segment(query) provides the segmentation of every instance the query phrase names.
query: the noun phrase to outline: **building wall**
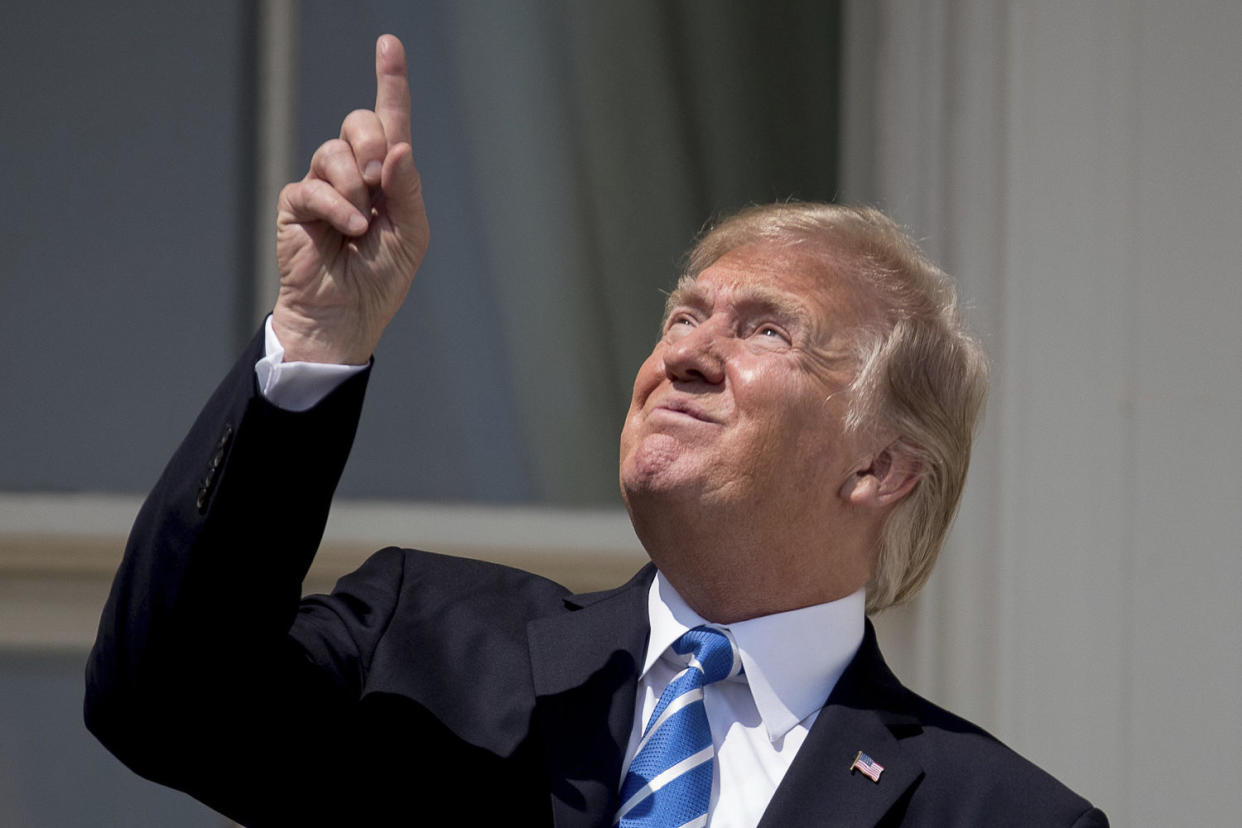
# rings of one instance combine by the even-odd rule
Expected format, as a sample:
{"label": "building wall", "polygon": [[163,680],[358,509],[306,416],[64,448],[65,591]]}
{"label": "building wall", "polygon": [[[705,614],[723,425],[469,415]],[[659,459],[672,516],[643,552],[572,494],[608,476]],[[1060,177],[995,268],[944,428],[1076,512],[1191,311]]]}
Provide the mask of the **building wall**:
{"label": "building wall", "polygon": [[961,280],[994,361],[994,389],[962,513],[940,568],[916,604],[881,620],[900,673],[933,698],[970,716],[1104,807],[1117,825],[1229,824],[1242,809],[1242,792],[1228,781],[1242,774],[1242,711],[1235,701],[1242,674],[1242,509],[1242,439],[1237,436],[1242,393],[1242,161],[1242,59],[1233,44],[1242,33],[1242,7],[1227,2],[1046,4],[971,1],[920,3],[850,3],[846,12],[845,193],[889,205]]}

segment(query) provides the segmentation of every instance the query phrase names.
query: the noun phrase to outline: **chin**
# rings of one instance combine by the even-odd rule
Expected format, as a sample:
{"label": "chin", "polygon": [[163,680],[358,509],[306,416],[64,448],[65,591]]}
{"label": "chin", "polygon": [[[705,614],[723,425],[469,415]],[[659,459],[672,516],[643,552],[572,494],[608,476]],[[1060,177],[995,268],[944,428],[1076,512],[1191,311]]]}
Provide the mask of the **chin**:
{"label": "chin", "polygon": [[621,491],[626,501],[647,496],[667,496],[679,494],[692,495],[702,490],[702,475],[695,469],[683,446],[672,440],[662,439],[658,436],[645,439],[622,459],[620,474]]}

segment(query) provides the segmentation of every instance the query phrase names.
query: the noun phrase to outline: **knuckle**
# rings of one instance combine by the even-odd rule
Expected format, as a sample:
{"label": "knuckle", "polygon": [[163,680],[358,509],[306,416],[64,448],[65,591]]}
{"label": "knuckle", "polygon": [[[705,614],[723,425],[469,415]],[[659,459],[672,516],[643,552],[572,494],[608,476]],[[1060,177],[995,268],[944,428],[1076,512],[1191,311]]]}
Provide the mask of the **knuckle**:
{"label": "knuckle", "polygon": [[341,137],[349,142],[359,153],[373,154],[380,148],[384,147],[386,143],[384,128],[377,114],[371,110],[359,109],[350,113],[343,123]]}
{"label": "knuckle", "polygon": [[301,189],[299,195],[299,200],[304,204],[306,209],[312,211],[319,212],[322,206],[324,183],[317,180],[309,180]]}
{"label": "knuckle", "polygon": [[343,125],[353,128],[362,127],[368,125],[375,117],[375,113],[369,109],[359,108],[350,112],[344,120]]}
{"label": "knuckle", "polygon": [[322,168],[339,161],[343,153],[350,153],[349,144],[341,139],[331,139],[320,145],[313,157],[313,165]]}
{"label": "knuckle", "polygon": [[347,155],[352,156],[352,151],[349,143],[342,139],[332,139],[324,143],[323,147],[326,157],[331,160],[337,160]]}
{"label": "knuckle", "polygon": [[320,181],[315,181],[308,191],[308,201],[316,212],[326,215],[333,211],[338,205],[340,199],[335,189],[328,183]]}

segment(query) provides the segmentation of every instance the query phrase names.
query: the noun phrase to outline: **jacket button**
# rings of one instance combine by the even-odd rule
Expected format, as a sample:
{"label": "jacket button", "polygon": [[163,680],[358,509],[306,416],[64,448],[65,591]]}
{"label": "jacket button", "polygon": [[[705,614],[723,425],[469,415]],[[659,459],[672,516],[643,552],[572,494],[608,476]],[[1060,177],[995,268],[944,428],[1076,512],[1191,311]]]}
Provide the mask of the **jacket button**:
{"label": "jacket button", "polygon": [[199,487],[196,498],[196,506],[200,514],[205,513],[216,479],[217,472],[222,465],[234,432],[232,424],[226,424],[223,432],[217,444],[216,449],[211,458],[207,472]]}

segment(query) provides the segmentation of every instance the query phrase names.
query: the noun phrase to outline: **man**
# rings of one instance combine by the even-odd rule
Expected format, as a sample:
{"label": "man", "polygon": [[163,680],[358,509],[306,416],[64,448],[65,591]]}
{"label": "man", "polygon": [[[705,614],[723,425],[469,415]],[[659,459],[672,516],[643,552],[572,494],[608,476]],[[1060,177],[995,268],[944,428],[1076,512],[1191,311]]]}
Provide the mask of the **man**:
{"label": "man", "polygon": [[926,578],[958,501],[985,382],[983,356],[959,327],[951,284],[892,223],[875,211],[820,205],[777,205],[744,211],[703,236],[669,302],[662,337],[639,371],[621,440],[620,484],[635,527],[654,564],[618,590],[581,596],[526,572],[404,549],[383,549],[328,595],[298,600],[357,421],[371,353],[405,295],[429,240],[421,190],[409,143],[409,101],[402,44],[389,35],[377,43],[377,107],[348,115],[339,137],[318,148],[306,177],[281,192],[278,223],[280,295],[265,330],[211,398],[138,517],[88,667],[87,721],[93,732],[139,773],[186,791],[245,824],[868,825],[1105,825],[1103,814],[978,729],[910,693],[886,670],[865,615],[912,595]]}

